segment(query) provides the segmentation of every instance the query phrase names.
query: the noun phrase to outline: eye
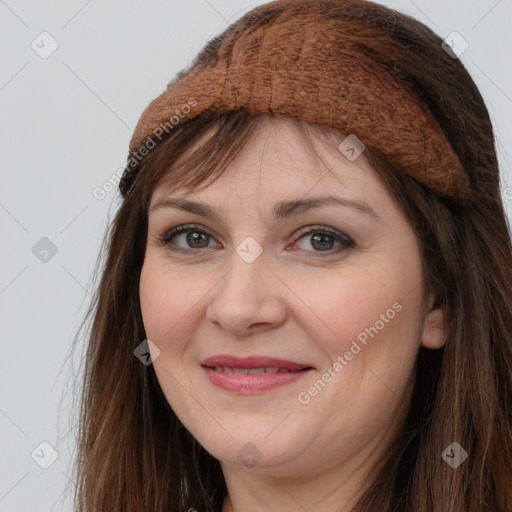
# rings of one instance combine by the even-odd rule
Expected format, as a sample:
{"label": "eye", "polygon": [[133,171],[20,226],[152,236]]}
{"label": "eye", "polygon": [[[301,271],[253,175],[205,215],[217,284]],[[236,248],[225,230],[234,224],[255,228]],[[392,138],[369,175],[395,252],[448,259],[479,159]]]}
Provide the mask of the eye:
{"label": "eye", "polygon": [[[309,227],[303,228],[295,234],[296,240],[295,244],[302,241],[307,242],[300,249],[308,252],[323,253],[330,255],[339,253],[355,246],[354,241],[343,233],[324,226],[318,226],[313,228]],[[194,224],[177,226],[158,238],[158,242],[162,245],[167,245],[170,250],[187,254],[196,253],[200,250],[211,247],[210,242],[214,240],[213,236],[201,226]],[[176,241],[181,239],[182,245],[178,245]],[[333,246],[338,242],[338,247],[333,250]]]}
{"label": "eye", "polygon": [[[296,244],[299,242],[304,242],[302,249],[315,252],[324,252],[330,254],[336,254],[350,248],[354,248],[355,244],[353,240],[341,232],[332,229],[325,226],[318,226],[314,228],[307,227],[300,230],[296,234],[296,236],[300,235]],[[337,243],[339,244],[337,248],[333,250],[333,246]]]}
{"label": "eye", "polygon": [[[159,242],[163,245],[168,245],[170,250],[185,253],[198,252],[194,249],[204,249],[209,247],[208,243],[214,239],[209,233],[199,226],[194,224],[188,225],[180,225],[167,232],[161,237],[159,237]],[[172,239],[181,239],[184,246],[175,246],[176,241],[171,244]]]}

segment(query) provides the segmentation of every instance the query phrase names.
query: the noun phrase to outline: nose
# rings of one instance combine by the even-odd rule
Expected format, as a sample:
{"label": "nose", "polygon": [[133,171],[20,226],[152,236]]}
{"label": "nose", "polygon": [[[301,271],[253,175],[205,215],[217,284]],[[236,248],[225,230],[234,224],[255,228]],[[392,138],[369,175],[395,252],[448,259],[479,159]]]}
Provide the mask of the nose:
{"label": "nose", "polygon": [[254,333],[277,328],[286,321],[287,311],[284,295],[285,287],[268,265],[267,260],[263,252],[256,260],[248,263],[234,250],[231,267],[213,291],[213,297],[206,311],[206,318],[227,332],[239,336],[248,336]]}

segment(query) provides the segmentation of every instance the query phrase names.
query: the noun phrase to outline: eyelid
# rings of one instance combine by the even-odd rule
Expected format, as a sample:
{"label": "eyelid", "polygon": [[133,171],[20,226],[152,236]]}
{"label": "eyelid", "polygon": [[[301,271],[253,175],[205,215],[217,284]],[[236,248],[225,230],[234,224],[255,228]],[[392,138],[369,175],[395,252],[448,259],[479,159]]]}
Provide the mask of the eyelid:
{"label": "eyelid", "polygon": [[[170,243],[170,241],[174,236],[191,231],[203,232],[210,236],[212,239],[216,240],[216,236],[207,228],[203,225],[191,223],[192,224],[181,224],[174,227],[170,229],[166,229],[163,233],[156,236],[158,244],[164,246]],[[202,249],[189,249],[188,251],[198,252]],[[180,252],[180,249],[187,253],[187,249],[180,248],[178,246],[177,251]]]}
{"label": "eyelid", "polygon": [[353,239],[344,233],[336,229],[321,225],[309,225],[301,228],[292,234],[299,239],[306,234],[313,234],[316,232],[322,233],[326,233],[337,239],[339,241],[351,247],[355,246],[355,243]]}

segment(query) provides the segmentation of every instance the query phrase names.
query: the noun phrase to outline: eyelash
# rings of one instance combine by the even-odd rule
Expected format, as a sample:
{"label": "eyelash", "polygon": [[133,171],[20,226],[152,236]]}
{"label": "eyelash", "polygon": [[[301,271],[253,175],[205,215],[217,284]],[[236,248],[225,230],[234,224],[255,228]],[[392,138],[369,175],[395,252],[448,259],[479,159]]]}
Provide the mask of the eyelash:
{"label": "eyelash", "polygon": [[[343,252],[349,249],[355,248],[355,243],[351,238],[336,230],[323,226],[317,226],[312,228],[302,228],[295,234],[299,240],[307,235],[320,234],[328,234],[343,245],[337,249],[332,249],[325,251],[308,251],[300,249],[299,250],[310,252],[321,255],[324,253],[329,256]],[[175,235],[190,232],[194,232],[207,235],[213,239],[213,235],[199,225],[195,224],[186,224],[180,225],[166,232],[162,235],[158,237],[158,243],[163,246],[167,244],[170,251],[185,254],[191,254],[200,252],[209,248],[191,249],[186,249],[178,247],[171,247],[170,242]]]}

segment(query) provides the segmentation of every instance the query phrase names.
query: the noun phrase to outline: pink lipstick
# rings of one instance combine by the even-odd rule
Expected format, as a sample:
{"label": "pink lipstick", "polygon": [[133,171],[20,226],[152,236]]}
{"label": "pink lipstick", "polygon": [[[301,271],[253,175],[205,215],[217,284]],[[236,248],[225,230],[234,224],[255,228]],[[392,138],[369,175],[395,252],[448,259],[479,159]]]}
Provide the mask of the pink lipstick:
{"label": "pink lipstick", "polygon": [[200,363],[210,380],[216,386],[227,391],[243,393],[256,393],[273,389],[297,381],[314,369],[311,365],[298,363],[293,361],[270,357],[256,356],[241,358],[230,355],[218,355],[206,359]]}

